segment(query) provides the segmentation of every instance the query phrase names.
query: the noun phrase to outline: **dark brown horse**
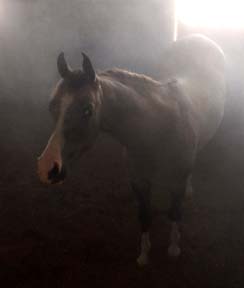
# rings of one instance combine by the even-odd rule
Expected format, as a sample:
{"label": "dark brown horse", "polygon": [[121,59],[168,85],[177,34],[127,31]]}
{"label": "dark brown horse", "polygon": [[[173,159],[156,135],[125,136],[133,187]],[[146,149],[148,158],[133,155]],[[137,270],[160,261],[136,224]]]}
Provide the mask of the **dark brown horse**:
{"label": "dark brown horse", "polygon": [[109,133],[125,147],[128,156],[131,185],[138,201],[139,215],[142,231],[141,252],[137,262],[141,265],[147,264],[150,247],[149,230],[151,223],[151,189],[156,185],[160,185],[162,193],[166,190],[171,192],[171,203],[169,211],[169,218],[172,222],[171,242],[169,248],[169,254],[176,256],[180,254],[178,225],[182,215],[182,201],[187,190],[191,190],[191,175],[197,153],[214,135],[222,119],[224,108],[225,85],[224,58],[223,54],[217,45],[207,38],[199,36],[193,36],[174,42],[165,55],[165,61],[162,65],[162,81],[158,82],[148,77],[116,69],[110,70],[97,74],[87,56],[83,53],[83,70],[72,70],[67,63],[62,52],[59,56],[57,63],[61,79],[54,90],[50,103],[50,111],[56,123],[55,128],[44,151],[38,160],[38,174],[43,183],[55,183],[63,181],[65,176],[64,167],[64,157],[69,154],[75,155],[90,147],[100,132]]}

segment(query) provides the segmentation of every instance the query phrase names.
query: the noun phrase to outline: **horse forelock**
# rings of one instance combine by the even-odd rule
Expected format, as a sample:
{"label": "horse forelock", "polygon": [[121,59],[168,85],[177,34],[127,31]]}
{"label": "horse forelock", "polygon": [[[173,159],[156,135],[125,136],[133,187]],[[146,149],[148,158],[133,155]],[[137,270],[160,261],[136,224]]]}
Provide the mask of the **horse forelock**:
{"label": "horse forelock", "polygon": [[71,75],[66,79],[64,79],[65,84],[66,84],[69,89],[79,89],[86,85],[90,84],[90,82],[87,76],[83,71],[79,70],[76,70],[71,73]]}

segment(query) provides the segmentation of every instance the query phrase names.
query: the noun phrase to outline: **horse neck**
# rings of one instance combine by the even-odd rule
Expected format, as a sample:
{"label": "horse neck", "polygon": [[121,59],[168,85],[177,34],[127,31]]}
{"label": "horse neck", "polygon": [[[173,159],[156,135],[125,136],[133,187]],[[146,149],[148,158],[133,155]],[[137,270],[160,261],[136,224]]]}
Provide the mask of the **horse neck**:
{"label": "horse neck", "polygon": [[137,109],[138,105],[137,100],[138,98],[135,91],[131,88],[111,78],[107,77],[102,77],[100,80],[102,90],[101,121],[101,129],[102,131],[110,134],[116,138],[118,138],[121,129],[125,119],[129,119],[131,111]]}

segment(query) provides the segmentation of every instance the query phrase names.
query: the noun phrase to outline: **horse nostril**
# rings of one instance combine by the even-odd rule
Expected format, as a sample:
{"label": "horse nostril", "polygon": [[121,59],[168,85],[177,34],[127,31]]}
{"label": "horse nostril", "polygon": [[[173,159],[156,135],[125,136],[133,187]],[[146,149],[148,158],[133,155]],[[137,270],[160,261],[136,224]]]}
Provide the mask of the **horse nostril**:
{"label": "horse nostril", "polygon": [[63,166],[59,172],[59,167],[57,163],[55,163],[53,167],[48,173],[48,179],[51,180],[52,183],[56,183],[60,182],[64,180],[66,176],[66,172]]}
{"label": "horse nostril", "polygon": [[53,167],[48,173],[48,179],[51,180],[57,177],[59,173],[59,168],[57,163],[55,163]]}

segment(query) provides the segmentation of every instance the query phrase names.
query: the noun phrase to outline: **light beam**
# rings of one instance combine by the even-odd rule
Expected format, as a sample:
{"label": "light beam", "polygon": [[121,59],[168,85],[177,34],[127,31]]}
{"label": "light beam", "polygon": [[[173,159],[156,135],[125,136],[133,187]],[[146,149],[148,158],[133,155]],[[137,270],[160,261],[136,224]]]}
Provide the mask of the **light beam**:
{"label": "light beam", "polygon": [[244,8],[244,0],[176,0],[176,13],[177,21],[181,22],[186,25],[194,27],[215,28],[240,29],[244,29],[244,18],[243,14]]}

